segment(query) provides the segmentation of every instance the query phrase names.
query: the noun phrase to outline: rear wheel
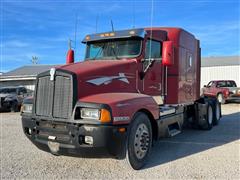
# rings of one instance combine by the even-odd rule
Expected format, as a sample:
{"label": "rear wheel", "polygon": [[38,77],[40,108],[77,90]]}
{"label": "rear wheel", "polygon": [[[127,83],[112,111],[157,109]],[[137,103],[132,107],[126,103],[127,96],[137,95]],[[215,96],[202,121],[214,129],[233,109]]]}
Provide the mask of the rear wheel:
{"label": "rear wheel", "polygon": [[217,99],[219,103],[224,104],[226,103],[226,101],[222,93],[220,93],[217,95]]}
{"label": "rear wheel", "polygon": [[137,170],[143,167],[148,157],[152,144],[152,130],[150,121],[147,115],[143,113],[137,113],[130,127],[129,134],[128,133],[127,147],[126,160],[129,165],[134,169]]}
{"label": "rear wheel", "polygon": [[213,113],[213,109],[211,104],[209,103],[208,102],[207,109],[207,113],[205,117],[206,121],[204,125],[200,127],[202,128],[200,129],[208,130],[212,129],[213,123],[213,117],[214,117]]}

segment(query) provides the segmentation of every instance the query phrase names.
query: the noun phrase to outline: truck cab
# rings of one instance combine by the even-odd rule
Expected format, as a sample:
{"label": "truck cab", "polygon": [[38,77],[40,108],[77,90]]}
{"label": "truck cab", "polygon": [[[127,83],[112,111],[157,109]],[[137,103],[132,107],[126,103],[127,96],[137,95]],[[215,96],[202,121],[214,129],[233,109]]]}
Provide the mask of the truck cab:
{"label": "truck cab", "polygon": [[[180,28],[173,28],[158,27],[154,28],[142,28],[108,32],[86,35],[82,42],[87,45],[85,59],[81,62],[74,62],[74,51],[70,49],[67,55],[67,64],[50,70],[38,75],[32,107],[32,111],[22,112],[22,121],[24,133],[40,149],[59,155],[83,156],[91,154],[96,155],[102,152],[116,158],[125,158],[134,169],[140,169],[144,164],[149,154],[153,141],[163,137],[170,137],[179,134],[185,125],[207,129],[211,129],[214,124],[218,124],[221,114],[219,103],[214,99],[206,99],[200,98],[200,52],[199,41],[191,34]],[[31,109],[31,104],[27,104],[28,108],[23,109]]]}

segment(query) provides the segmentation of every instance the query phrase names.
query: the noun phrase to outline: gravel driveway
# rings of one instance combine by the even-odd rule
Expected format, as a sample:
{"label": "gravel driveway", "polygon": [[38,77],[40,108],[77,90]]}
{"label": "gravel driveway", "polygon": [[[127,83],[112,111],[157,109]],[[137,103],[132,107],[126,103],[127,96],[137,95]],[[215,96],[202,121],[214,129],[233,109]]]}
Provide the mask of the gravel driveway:
{"label": "gravel driveway", "polygon": [[191,130],[187,130],[175,137],[163,139],[155,143],[149,161],[143,170],[135,171],[128,167],[123,161],[112,159],[94,159],[78,158],[59,156],[54,156],[48,153],[38,150],[24,135],[21,126],[21,118],[19,113],[0,113],[1,131],[1,179],[10,179],[21,178],[34,179],[38,178],[45,179],[49,178],[52,179],[118,179],[240,179],[240,104],[228,104],[221,107],[224,115],[219,125],[215,127],[210,131]]}

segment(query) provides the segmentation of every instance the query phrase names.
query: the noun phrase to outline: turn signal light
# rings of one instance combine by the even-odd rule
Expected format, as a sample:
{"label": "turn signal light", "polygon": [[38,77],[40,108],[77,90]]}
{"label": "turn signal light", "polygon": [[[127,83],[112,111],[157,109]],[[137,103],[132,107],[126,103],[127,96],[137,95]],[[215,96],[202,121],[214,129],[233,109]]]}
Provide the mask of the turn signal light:
{"label": "turn signal light", "polygon": [[121,134],[122,133],[126,132],[126,128],[122,127],[123,128],[118,128],[118,130]]}
{"label": "turn signal light", "polygon": [[101,109],[101,113],[100,120],[102,123],[106,123],[111,122],[111,115],[109,111],[105,109]]}

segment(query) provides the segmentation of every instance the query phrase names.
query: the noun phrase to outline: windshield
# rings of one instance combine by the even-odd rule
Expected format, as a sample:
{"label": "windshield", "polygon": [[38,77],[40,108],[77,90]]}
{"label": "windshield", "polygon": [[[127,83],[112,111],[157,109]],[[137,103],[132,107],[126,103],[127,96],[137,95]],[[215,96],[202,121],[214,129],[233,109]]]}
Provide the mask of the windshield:
{"label": "windshield", "polygon": [[16,93],[16,89],[12,88],[2,88],[1,90],[0,88],[0,93],[3,94],[11,94],[14,93],[12,94]]}
{"label": "windshield", "polygon": [[85,59],[88,60],[110,59],[116,59],[132,57],[136,57],[140,55],[141,51],[141,46],[142,42],[141,40],[131,39],[120,39],[122,40],[117,39],[119,40],[115,40],[100,42],[90,42],[87,44],[86,55]]}

